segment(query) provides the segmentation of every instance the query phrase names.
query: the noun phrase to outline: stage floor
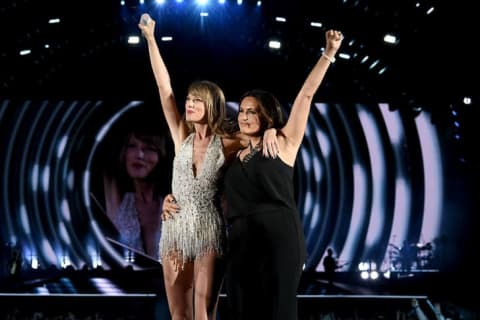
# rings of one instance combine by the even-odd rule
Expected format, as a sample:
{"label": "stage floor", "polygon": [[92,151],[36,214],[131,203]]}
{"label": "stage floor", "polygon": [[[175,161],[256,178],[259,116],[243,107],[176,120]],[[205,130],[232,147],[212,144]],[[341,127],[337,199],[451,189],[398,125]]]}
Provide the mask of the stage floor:
{"label": "stage floor", "polygon": [[[116,270],[53,270],[40,272],[20,277],[3,279],[0,295],[0,319],[169,319],[161,269],[135,270],[127,268]],[[392,273],[388,279],[382,277],[376,280],[364,280],[356,273],[338,272],[330,284],[323,273],[304,274],[298,292],[299,320],[330,319],[410,319],[414,314],[411,300],[416,299],[427,315],[434,316],[432,306],[436,303],[440,304],[445,315],[452,319],[480,319],[480,312],[475,299],[468,294],[454,276],[433,272]],[[226,304],[228,298],[224,292],[219,296],[218,319],[227,320]]]}

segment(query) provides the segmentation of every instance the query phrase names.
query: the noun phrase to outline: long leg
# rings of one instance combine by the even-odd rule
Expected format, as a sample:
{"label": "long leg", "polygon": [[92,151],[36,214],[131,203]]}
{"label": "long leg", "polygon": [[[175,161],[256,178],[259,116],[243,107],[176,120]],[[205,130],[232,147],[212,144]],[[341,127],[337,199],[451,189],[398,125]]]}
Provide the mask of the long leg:
{"label": "long leg", "polygon": [[179,260],[169,257],[162,260],[162,264],[165,288],[170,312],[172,320],[189,320],[193,319],[193,278],[194,262],[186,262],[182,265]]}
{"label": "long leg", "polygon": [[225,268],[223,260],[217,258],[216,253],[212,252],[196,257],[194,265],[194,304],[195,320],[215,320],[220,290],[223,282]]}

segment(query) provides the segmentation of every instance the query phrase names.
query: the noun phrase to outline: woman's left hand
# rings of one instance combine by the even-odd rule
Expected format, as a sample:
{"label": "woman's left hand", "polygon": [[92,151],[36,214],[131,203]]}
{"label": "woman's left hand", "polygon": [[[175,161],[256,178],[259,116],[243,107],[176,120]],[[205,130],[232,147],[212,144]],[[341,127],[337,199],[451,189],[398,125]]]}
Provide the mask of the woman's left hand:
{"label": "woman's left hand", "polygon": [[162,212],[161,217],[162,221],[164,221],[168,219],[174,218],[174,214],[179,213],[177,212],[181,209],[177,203],[175,198],[172,194],[168,194],[164,199],[162,207]]}
{"label": "woman's left hand", "polygon": [[277,130],[274,128],[270,128],[265,131],[263,137],[263,141],[262,152],[264,157],[276,158],[278,155],[279,151],[277,135]]}

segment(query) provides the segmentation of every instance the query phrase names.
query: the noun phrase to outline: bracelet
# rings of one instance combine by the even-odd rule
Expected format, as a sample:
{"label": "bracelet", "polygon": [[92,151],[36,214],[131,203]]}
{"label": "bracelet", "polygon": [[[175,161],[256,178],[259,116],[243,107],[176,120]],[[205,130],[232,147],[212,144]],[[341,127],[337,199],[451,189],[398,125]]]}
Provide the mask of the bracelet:
{"label": "bracelet", "polygon": [[323,52],[322,55],[325,59],[327,59],[330,63],[334,63],[336,61],[335,57],[332,57],[328,55]]}

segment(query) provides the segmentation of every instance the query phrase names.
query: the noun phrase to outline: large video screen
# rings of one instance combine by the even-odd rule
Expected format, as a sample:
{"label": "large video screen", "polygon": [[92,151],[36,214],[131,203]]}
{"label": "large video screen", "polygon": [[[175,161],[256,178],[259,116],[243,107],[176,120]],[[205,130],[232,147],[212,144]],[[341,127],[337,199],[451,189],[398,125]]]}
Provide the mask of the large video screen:
{"label": "large video screen", "polygon": [[[312,107],[307,130],[295,166],[295,182],[298,211],[303,222],[308,251],[305,271],[324,271],[321,262],[328,248],[332,248],[344,271],[354,271],[361,262],[373,262],[381,272],[401,269],[402,250],[409,248],[413,253],[410,269],[422,271],[449,271],[461,269],[469,262],[472,238],[473,194],[468,172],[459,163],[456,151],[427,110],[412,114],[393,109],[386,103],[327,103],[315,102]],[[0,104],[0,165],[3,173],[0,177],[0,228],[4,247],[15,248],[22,256],[22,268],[31,268],[101,266],[106,269],[135,263],[134,259],[124,252],[115,226],[105,213],[105,200],[102,168],[115,165],[126,128],[135,121],[140,121],[145,109],[159,109],[150,114],[157,114],[161,106],[143,101],[19,100],[2,100]],[[162,192],[169,192],[173,148],[168,142],[163,160]],[[158,121],[158,129],[171,141],[162,117],[147,116],[146,122]],[[233,114],[238,103],[228,102]]]}

